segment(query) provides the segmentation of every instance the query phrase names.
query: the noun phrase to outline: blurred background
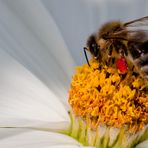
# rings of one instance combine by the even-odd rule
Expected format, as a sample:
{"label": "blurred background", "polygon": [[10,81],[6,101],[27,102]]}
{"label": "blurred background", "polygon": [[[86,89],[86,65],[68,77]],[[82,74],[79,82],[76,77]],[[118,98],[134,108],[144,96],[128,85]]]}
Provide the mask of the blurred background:
{"label": "blurred background", "polygon": [[148,1],[146,0],[60,0],[42,0],[43,3],[49,12],[50,12],[58,26],[59,27],[63,37],[76,63],[76,64],[80,64],[84,63],[83,46],[85,46],[85,43],[89,35],[98,30],[101,25],[108,21],[115,20],[127,21],[131,20],[148,15]]}
{"label": "blurred background", "polygon": [[100,26],[107,21],[116,20],[127,21],[142,17],[148,15],[148,0],[0,0],[0,50],[5,52],[28,70],[40,80],[62,100],[63,102],[67,101],[68,90],[73,72],[76,65],[80,65],[86,62],[83,51],[83,47],[85,46],[87,38],[94,32],[98,30]]}

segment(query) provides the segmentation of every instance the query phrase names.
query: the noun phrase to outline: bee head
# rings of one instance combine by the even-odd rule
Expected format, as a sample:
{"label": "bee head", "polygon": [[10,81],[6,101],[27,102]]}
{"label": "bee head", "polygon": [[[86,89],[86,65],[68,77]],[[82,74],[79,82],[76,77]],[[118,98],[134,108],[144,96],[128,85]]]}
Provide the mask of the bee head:
{"label": "bee head", "polygon": [[97,43],[95,37],[95,35],[91,35],[88,39],[87,44],[88,49],[92,55],[95,59],[99,59],[100,55],[100,47]]}

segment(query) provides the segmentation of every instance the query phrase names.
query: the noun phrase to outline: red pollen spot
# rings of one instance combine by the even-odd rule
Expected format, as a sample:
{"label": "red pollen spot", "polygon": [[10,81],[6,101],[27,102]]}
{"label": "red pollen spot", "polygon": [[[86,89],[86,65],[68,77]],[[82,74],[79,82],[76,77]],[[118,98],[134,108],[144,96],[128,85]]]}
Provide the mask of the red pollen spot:
{"label": "red pollen spot", "polygon": [[124,57],[120,57],[122,58],[117,59],[116,63],[117,67],[120,71],[123,75],[124,74],[127,73],[128,69],[127,63]]}

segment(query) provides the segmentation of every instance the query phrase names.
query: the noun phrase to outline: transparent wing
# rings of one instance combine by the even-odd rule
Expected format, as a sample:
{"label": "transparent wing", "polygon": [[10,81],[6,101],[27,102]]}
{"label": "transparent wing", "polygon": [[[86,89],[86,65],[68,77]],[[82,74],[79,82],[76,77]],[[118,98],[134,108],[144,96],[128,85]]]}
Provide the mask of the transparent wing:
{"label": "transparent wing", "polygon": [[124,25],[127,31],[127,34],[128,40],[136,42],[143,42],[141,43],[148,41],[148,16],[147,16],[145,17],[144,17],[131,21],[124,23]]}
{"label": "transparent wing", "polygon": [[116,33],[114,33],[107,35],[104,36],[104,39],[111,39],[124,40],[133,42],[138,43],[139,43],[143,42],[148,41],[148,30],[123,30],[121,31],[120,31]]}
{"label": "transparent wing", "polygon": [[123,24],[123,29],[120,30],[116,32],[111,33],[105,36],[105,39],[118,39],[130,41],[136,42],[140,43],[138,42],[143,42],[148,41],[148,16],[141,18],[131,21],[124,23]]}
{"label": "transparent wing", "polygon": [[124,23],[124,26],[127,27],[136,27],[140,26],[138,27],[144,26],[148,26],[148,16],[147,16],[137,19]]}

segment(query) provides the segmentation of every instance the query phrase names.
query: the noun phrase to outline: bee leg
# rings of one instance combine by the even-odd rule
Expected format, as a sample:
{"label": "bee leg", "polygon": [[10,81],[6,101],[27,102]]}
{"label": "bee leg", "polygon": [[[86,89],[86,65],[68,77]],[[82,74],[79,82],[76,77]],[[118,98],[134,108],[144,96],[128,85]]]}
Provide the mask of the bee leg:
{"label": "bee leg", "polygon": [[106,65],[111,66],[113,67],[115,63],[115,57],[109,57],[108,64]]}
{"label": "bee leg", "polygon": [[142,91],[147,94],[148,92],[148,86],[147,86],[143,88]]}
{"label": "bee leg", "polygon": [[142,53],[142,55],[138,58],[135,60],[135,63],[139,66],[141,70],[144,74],[145,77],[148,78],[148,53],[146,54]]}
{"label": "bee leg", "polygon": [[127,73],[123,74],[120,74],[120,76],[121,80],[125,80],[125,79],[127,75]]}

